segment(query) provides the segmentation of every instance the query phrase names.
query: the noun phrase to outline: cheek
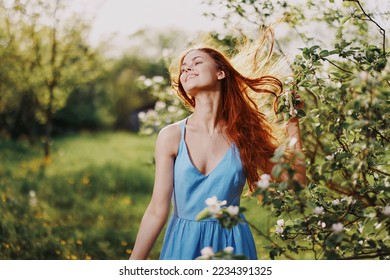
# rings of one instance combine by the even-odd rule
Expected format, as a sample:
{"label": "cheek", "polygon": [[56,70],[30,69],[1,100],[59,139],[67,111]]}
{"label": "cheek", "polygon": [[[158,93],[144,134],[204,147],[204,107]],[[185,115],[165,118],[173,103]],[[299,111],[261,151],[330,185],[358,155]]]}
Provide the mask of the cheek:
{"label": "cheek", "polygon": [[182,85],[185,79],[185,75],[184,74],[180,74],[179,79],[179,80]]}

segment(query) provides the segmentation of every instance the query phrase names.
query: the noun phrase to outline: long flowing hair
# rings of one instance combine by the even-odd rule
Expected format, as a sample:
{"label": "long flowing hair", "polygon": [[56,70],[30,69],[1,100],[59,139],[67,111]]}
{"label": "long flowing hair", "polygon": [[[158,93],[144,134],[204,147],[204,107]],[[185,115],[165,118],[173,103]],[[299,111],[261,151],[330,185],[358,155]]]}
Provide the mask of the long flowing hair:
{"label": "long flowing hair", "polygon": [[[258,94],[274,96],[274,106],[278,95],[283,91],[283,83],[276,77],[267,73],[277,72],[279,63],[271,60],[273,41],[273,32],[269,30],[256,42],[246,43],[241,47],[240,52],[233,57],[230,62],[224,54],[214,48],[206,47],[193,48],[182,55],[179,64],[181,68],[185,55],[192,50],[199,50],[210,55],[215,62],[218,70],[224,71],[225,77],[221,82],[222,103],[218,113],[218,118],[224,120],[227,126],[226,131],[228,137],[238,148],[250,191],[253,192],[262,173],[271,173],[272,166],[270,160],[278,146],[278,137],[274,132],[275,128],[267,118],[265,113],[261,111],[266,109],[263,103],[260,107]],[[195,99],[186,93],[179,79],[180,73],[172,76],[172,85],[175,89],[187,108],[192,111],[195,106]],[[266,52],[266,39],[271,35],[271,44]]]}

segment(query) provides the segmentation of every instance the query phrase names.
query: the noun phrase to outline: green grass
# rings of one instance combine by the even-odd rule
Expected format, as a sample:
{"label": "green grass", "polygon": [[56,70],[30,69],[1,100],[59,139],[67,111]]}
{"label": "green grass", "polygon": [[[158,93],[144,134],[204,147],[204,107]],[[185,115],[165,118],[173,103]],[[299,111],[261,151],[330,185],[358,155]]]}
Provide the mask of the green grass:
{"label": "green grass", "polygon": [[[47,165],[43,164],[41,147],[28,145],[22,142],[0,142],[0,209],[1,213],[0,230],[0,259],[126,259],[131,251],[141,218],[149,200],[152,191],[154,170],[151,164],[154,151],[154,139],[126,133],[102,133],[98,134],[85,134],[55,139],[52,148],[52,161]],[[150,256],[158,258],[160,240]]]}
{"label": "green grass", "polygon": [[[154,171],[153,160],[155,138],[120,132],[91,134],[87,133],[54,139],[52,147],[52,161],[48,164],[43,164],[42,147],[38,145],[31,146],[23,142],[0,141],[0,259],[127,259],[132,249],[142,216],[150,199],[152,191]],[[257,199],[242,197],[242,205],[248,209],[244,215],[264,233],[268,234],[275,224],[277,218],[257,204]],[[253,230],[259,258],[268,259],[268,250],[264,247],[270,245],[269,241],[259,235]],[[163,237],[162,233],[149,256],[153,259],[158,259]]]}

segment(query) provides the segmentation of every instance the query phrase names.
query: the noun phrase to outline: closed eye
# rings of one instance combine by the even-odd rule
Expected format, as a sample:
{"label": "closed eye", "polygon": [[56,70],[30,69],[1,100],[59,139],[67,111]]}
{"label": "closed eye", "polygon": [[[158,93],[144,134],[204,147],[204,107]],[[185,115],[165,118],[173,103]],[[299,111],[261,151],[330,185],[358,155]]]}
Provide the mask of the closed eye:
{"label": "closed eye", "polygon": [[[200,56],[193,58],[193,66],[199,65],[199,64],[203,63],[203,61],[198,59],[202,59],[202,57],[198,57]],[[189,68],[192,68],[186,65],[188,64],[184,63],[183,62],[182,67],[180,71],[180,75],[181,74],[184,72],[189,70]]]}

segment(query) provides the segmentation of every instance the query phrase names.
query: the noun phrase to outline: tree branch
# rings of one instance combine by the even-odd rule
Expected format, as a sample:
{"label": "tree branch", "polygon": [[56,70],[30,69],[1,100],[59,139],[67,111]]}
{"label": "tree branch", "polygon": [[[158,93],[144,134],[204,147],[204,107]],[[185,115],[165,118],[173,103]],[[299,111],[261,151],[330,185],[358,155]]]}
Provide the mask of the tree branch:
{"label": "tree branch", "polygon": [[383,53],[386,53],[386,45],[385,47],[386,41],[386,36],[385,29],[380,26],[377,22],[372,19],[370,15],[366,13],[366,12],[362,6],[359,0],[345,0],[343,1],[350,2],[355,2],[359,7],[362,12],[368,19],[370,21],[376,25],[379,29],[381,34],[382,34],[382,47]]}
{"label": "tree branch", "polygon": [[383,251],[375,253],[363,253],[359,255],[349,256],[351,257],[340,258],[340,260],[350,260],[367,259],[371,259],[383,256],[390,256],[390,252],[389,250],[387,251]]}
{"label": "tree branch", "polygon": [[[263,237],[270,242],[270,243],[279,248],[282,248],[275,242],[265,234],[253,224],[248,221],[246,221],[248,225],[252,227],[259,235]],[[284,252],[281,253],[286,257],[291,260],[294,260],[294,258],[286,253]]]}
{"label": "tree branch", "polygon": [[354,73],[348,70],[342,68],[330,60],[326,58],[322,57],[322,59],[328,62],[337,68],[342,71],[350,74],[354,74]]}

